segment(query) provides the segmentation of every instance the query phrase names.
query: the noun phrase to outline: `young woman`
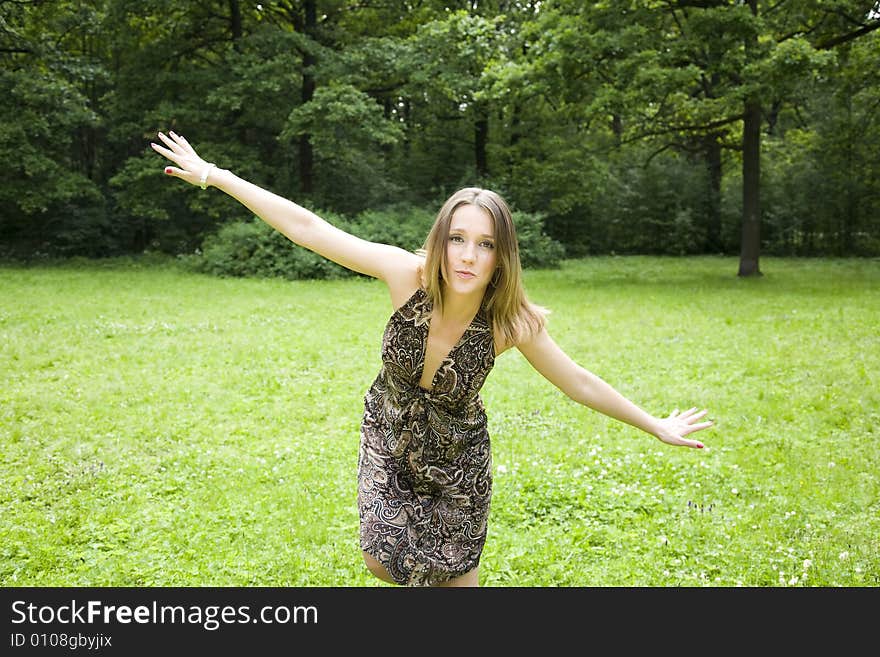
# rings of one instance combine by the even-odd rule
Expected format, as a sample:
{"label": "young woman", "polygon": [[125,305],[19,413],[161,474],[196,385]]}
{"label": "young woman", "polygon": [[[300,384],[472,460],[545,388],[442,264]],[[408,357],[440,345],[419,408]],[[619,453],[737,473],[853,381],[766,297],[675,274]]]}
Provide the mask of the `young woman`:
{"label": "young woman", "polygon": [[478,586],[478,565],[485,540],[492,485],[490,446],[485,412],[479,392],[497,357],[509,348],[518,348],[535,369],[574,401],[638,428],[671,445],[702,448],[703,444],[686,436],[713,425],[701,420],[708,412],[694,408],[662,418],[649,415],[596,376],[573,362],[546,332],[543,309],[530,303],[524,292],[516,233],[508,206],[496,192],[477,188],[460,189],[444,203],[421,251],[414,253],[389,245],[369,242],[336,228],[308,210],[204,161],[183,137],[171,131],[151,147],[176,165],[165,168],[166,174],[202,187],[213,186],[228,194],[295,243],[352,270],[381,280],[387,285],[394,310],[383,333],[381,370],[366,394],[358,464],[358,497],[361,547],[368,570],[385,581],[411,585]]}

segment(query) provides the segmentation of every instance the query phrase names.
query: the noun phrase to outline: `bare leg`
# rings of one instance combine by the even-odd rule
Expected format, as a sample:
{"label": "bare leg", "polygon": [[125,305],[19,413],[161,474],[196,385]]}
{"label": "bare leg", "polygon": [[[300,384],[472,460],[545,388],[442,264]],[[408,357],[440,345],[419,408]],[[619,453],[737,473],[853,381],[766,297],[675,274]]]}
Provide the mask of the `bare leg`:
{"label": "bare leg", "polygon": [[382,564],[381,564],[371,555],[364,551],[362,553],[364,561],[367,567],[373,575],[382,580],[391,583],[395,583],[393,579]]}
{"label": "bare leg", "polygon": [[439,587],[478,587],[478,567],[475,568],[460,576],[451,579],[437,585]]}
{"label": "bare leg", "polygon": [[[478,587],[478,567],[475,568],[460,576],[451,579],[437,585],[439,587]],[[362,555],[365,563],[370,572],[378,578],[390,583],[395,583],[393,579],[382,564],[381,564],[371,555],[363,550]]]}

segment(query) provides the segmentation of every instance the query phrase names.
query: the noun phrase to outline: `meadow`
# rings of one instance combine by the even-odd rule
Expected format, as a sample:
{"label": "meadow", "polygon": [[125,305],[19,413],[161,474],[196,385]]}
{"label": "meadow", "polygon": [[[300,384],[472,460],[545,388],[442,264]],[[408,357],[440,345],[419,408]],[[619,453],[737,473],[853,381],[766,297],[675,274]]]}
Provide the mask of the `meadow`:
{"label": "meadow", "polygon": [[[880,585],[880,261],[762,258],[762,278],[739,279],[735,257],[664,258],[611,256],[566,261],[559,270],[526,270],[529,297],[550,309],[549,332],[571,357],[654,415],[695,406],[708,408],[716,427],[696,434],[707,446],[702,450],[676,448],[571,401],[536,373],[515,349],[501,355],[483,390],[492,442],[494,493],[480,577],[483,586],[860,587]],[[223,279],[192,273],[173,262],[118,261],[0,266],[0,585],[12,586],[385,586],[366,572],[358,546],[356,466],[363,396],[379,369],[379,343],[392,306],[382,283],[362,278],[334,281]]]}

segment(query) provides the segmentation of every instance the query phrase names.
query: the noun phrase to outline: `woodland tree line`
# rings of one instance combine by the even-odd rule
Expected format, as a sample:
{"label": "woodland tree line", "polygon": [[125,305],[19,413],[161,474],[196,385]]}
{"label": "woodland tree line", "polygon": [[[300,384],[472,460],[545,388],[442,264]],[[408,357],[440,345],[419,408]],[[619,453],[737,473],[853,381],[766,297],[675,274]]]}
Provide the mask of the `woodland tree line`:
{"label": "woodland tree line", "polygon": [[162,160],[147,146],[159,129],[183,133],[205,158],[319,212],[356,221],[364,212],[405,223],[404,217],[432,211],[458,186],[479,185],[499,190],[517,210],[537,219],[569,258],[602,253],[737,254],[740,275],[758,274],[760,254],[880,256],[880,4],[874,0],[628,0],[624,1],[430,0],[0,0],[0,150],[4,164],[0,193],[0,257],[103,256],[151,251],[181,254],[197,251],[221,226],[254,221],[234,200],[165,179]]}

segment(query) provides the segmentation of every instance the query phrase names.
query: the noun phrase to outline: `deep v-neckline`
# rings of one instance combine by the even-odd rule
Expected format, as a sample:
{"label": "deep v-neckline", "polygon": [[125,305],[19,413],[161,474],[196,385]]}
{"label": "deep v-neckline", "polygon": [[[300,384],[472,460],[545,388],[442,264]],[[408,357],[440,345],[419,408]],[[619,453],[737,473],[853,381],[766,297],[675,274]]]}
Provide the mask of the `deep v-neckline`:
{"label": "deep v-neckline", "polygon": [[430,329],[433,318],[433,303],[424,324],[425,337],[423,343],[421,358],[421,366],[418,373],[418,380],[417,384],[420,389],[427,393],[431,393],[435,391],[437,381],[437,377],[443,368],[443,364],[448,360],[464,340],[466,335],[471,331],[480,314],[482,307],[478,309],[459,337],[445,355],[440,359],[436,368],[431,377],[430,384],[430,388],[426,388],[421,385],[421,381],[425,373],[426,359],[428,351],[428,344],[430,337]]}

